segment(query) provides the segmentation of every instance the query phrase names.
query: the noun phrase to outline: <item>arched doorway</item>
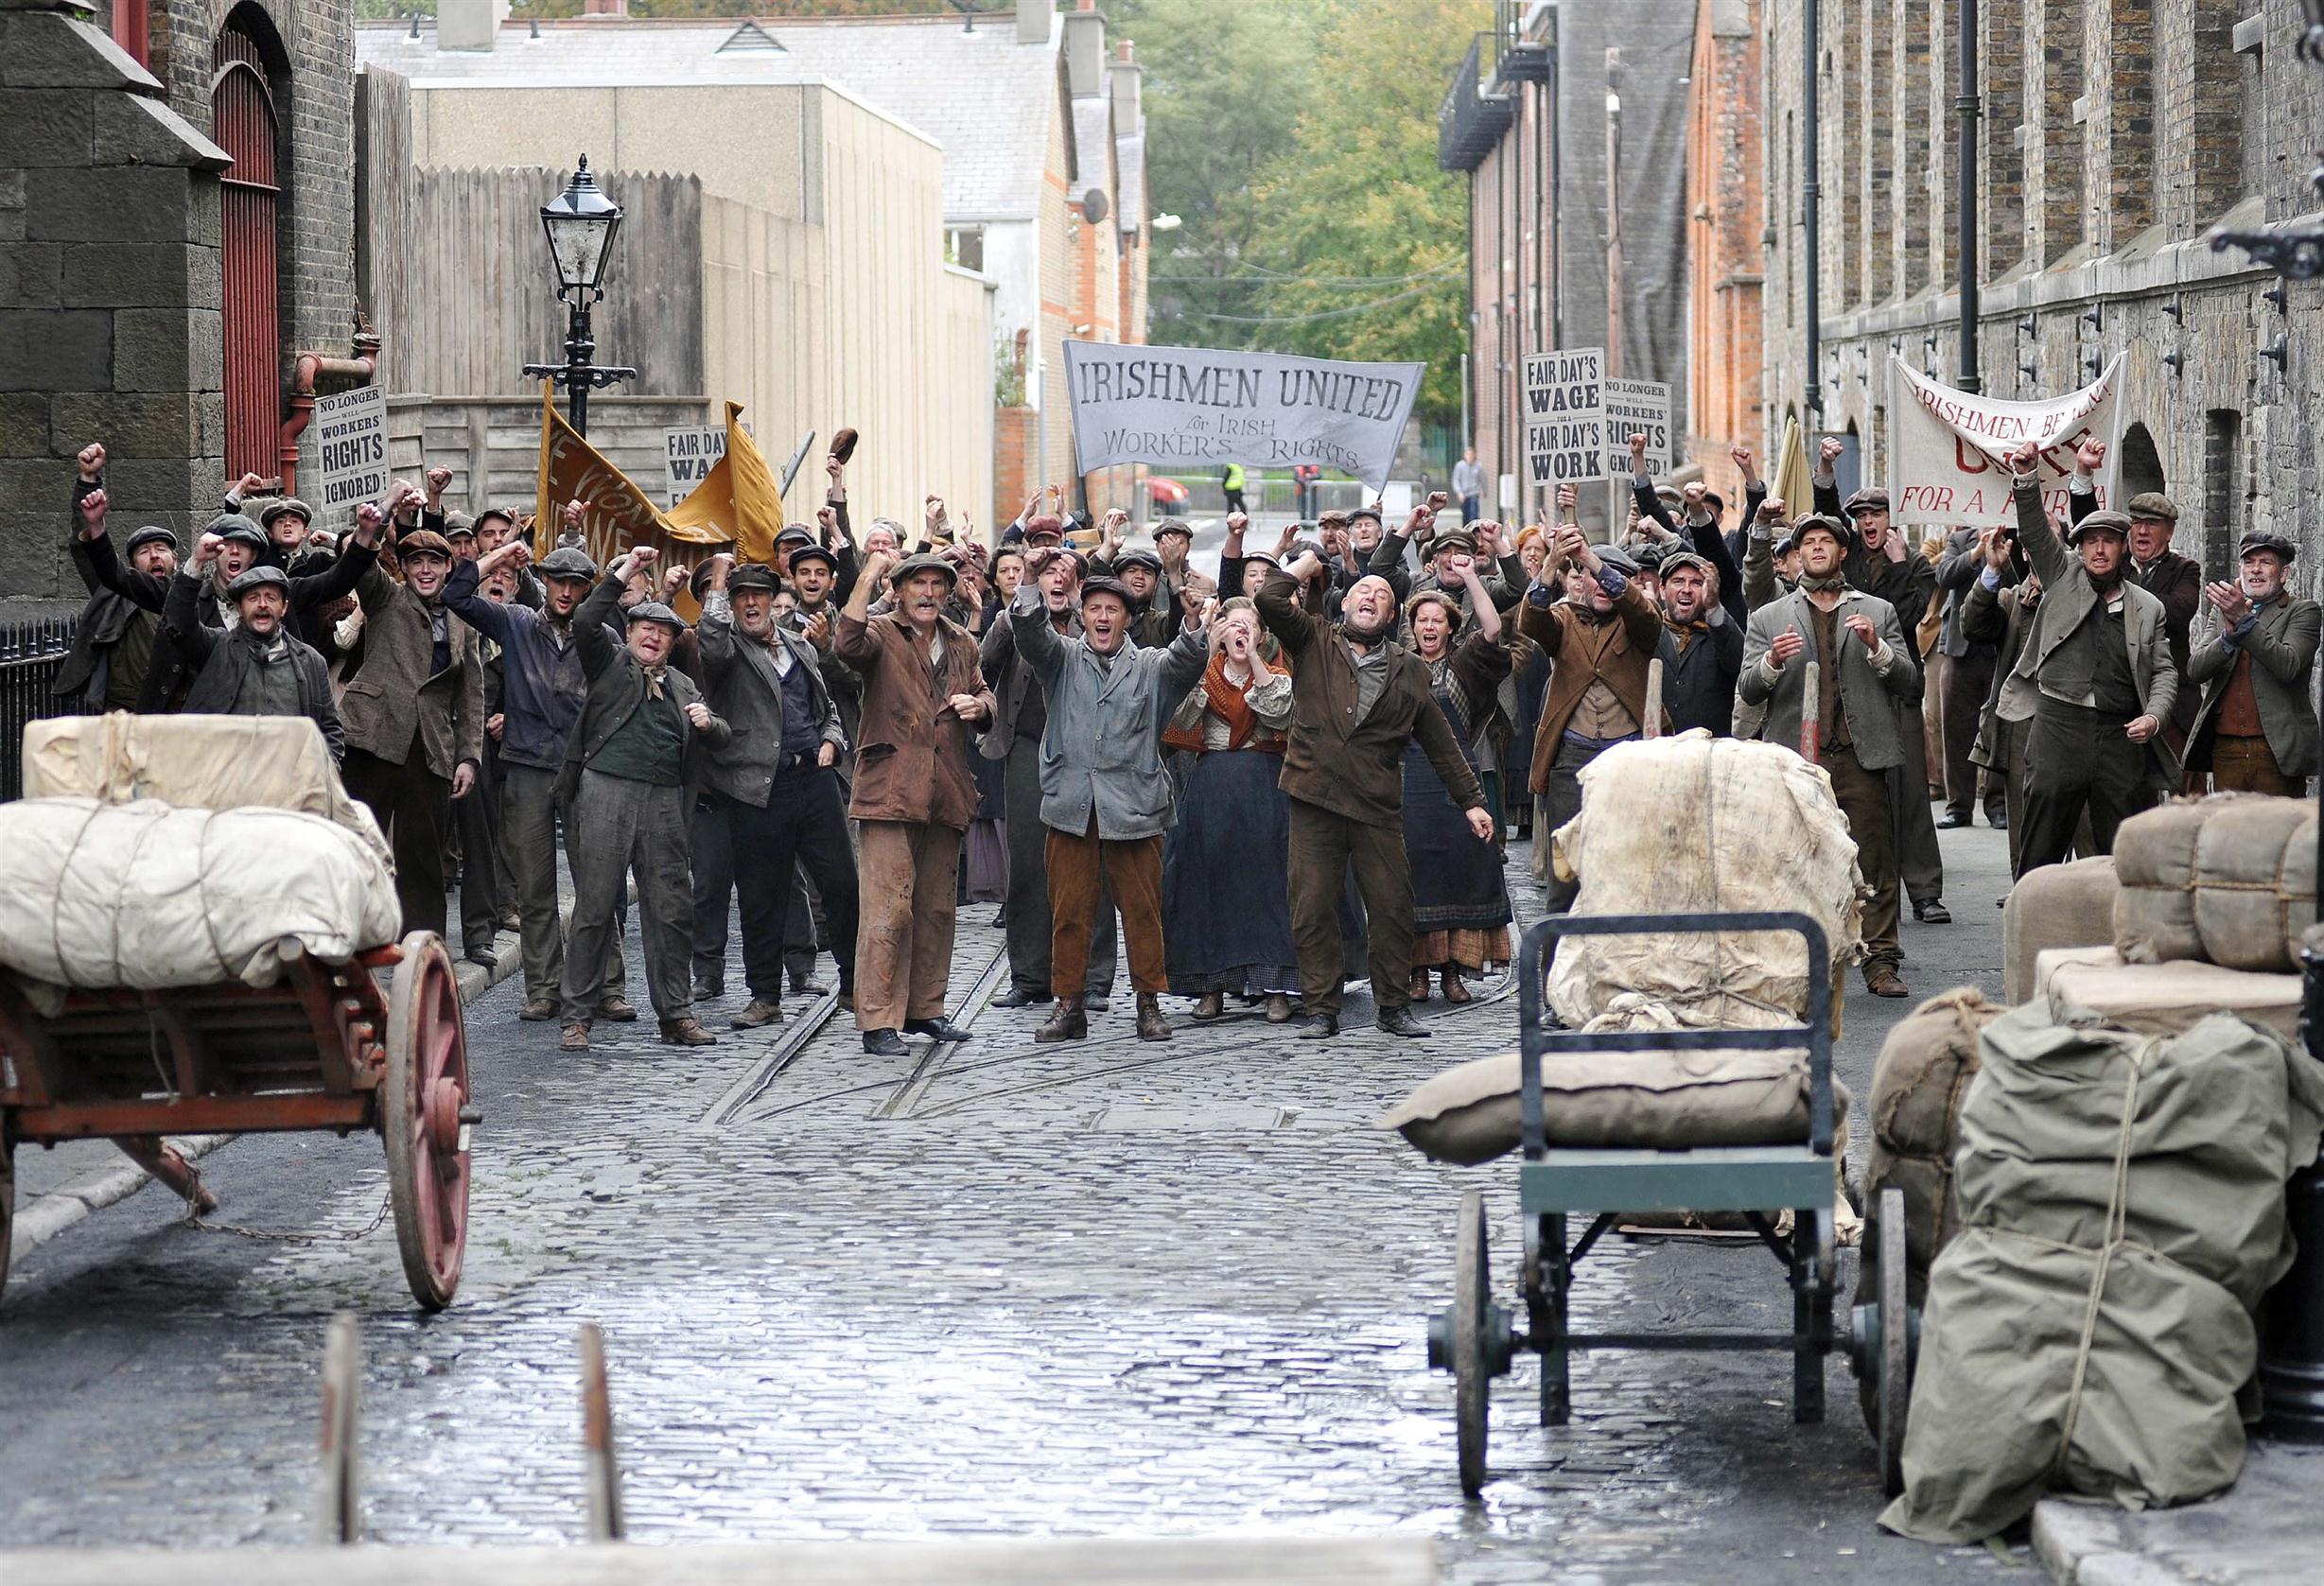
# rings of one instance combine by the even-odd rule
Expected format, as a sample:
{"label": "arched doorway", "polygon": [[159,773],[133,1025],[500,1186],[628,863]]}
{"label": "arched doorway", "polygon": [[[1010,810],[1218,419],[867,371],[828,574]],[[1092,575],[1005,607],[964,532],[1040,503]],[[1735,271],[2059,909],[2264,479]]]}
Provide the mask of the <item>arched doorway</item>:
{"label": "arched doorway", "polygon": [[2151,433],[2143,423],[2134,422],[2125,428],[2122,439],[2119,477],[2123,501],[2143,493],[2167,491],[2162,463]]}
{"label": "arched doorway", "polygon": [[277,473],[277,439],[283,414],[278,270],[280,191],[277,178],[280,119],[275,92],[284,54],[269,20],[256,7],[236,7],[215,43],[212,94],[213,138],[235,162],[221,178],[221,287],[226,472],[231,479],[249,471],[270,477]]}

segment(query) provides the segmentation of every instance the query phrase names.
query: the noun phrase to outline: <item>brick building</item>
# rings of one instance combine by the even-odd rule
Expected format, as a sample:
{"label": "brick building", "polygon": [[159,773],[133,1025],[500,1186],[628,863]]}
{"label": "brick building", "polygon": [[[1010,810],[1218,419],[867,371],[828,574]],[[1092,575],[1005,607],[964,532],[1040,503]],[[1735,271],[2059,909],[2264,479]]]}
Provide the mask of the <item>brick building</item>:
{"label": "brick building", "polygon": [[165,523],[183,531],[199,520],[229,472],[284,473],[294,372],[302,351],[346,357],[354,322],[352,3],[342,0],[0,0],[0,551],[11,571],[0,597],[77,600],[80,590],[66,567],[62,517],[77,449],[96,438],[110,445],[109,480],[121,521]]}
{"label": "brick building", "polygon": [[1761,293],[1765,257],[1764,140],[1759,92],[1763,73],[1760,26],[1763,0],[1703,0],[1698,9],[1690,76],[1686,162],[1688,390],[1683,442],[1686,460],[1709,477],[1723,479],[1733,470],[1728,452],[1738,442],[1756,445],[1763,430]]}
{"label": "brick building", "polygon": [[[2267,526],[2319,544],[2311,528],[2324,399],[2315,379],[2324,286],[2280,282],[2238,251],[2213,253],[2207,233],[2319,218],[2306,175],[2324,136],[2324,75],[2295,59],[2301,7],[2286,0],[1983,0],[1980,15],[1978,275],[1983,283],[1979,346],[1984,392],[2003,397],[2057,394],[2084,384],[2116,354],[2127,353],[2123,487],[2168,490],[2183,509],[2178,544],[2218,576],[2243,530]],[[1886,362],[1892,352],[1948,381],[1958,375],[1958,11],[1938,0],[1826,0],[1820,10],[1822,427],[1851,440],[1851,471],[1877,480],[1886,467]],[[1766,235],[1764,440],[1807,408],[1801,120],[1804,72],[1802,0],[1765,0]]]}

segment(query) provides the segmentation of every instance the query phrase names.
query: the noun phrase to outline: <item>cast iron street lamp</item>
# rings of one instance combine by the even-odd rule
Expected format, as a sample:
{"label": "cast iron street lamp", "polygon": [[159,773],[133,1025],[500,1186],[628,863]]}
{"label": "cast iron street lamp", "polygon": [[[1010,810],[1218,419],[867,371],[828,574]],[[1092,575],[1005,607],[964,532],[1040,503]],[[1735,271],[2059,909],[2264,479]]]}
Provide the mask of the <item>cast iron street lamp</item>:
{"label": "cast iron street lamp", "polygon": [[585,437],[587,392],[637,375],[635,367],[596,365],[592,362],[595,347],[590,316],[591,305],[604,297],[602,284],[623,212],[596,186],[584,153],[567,189],[540,211],[560,296],[569,306],[564,364],[527,364],[524,373],[531,377],[546,376],[568,390],[569,421],[576,431]]}
{"label": "cast iron street lamp", "polygon": [[[2288,1186],[2288,1221],[2298,1245],[2294,1265],[2263,1302],[2259,1377],[2263,1405],[2263,1434],[2288,1441],[2324,1444],[2324,1161],[2296,1172]],[[2251,253],[2255,261],[2288,280],[2309,280],[2324,273],[2324,233],[2214,233],[2210,240],[2215,253],[2235,245]],[[2324,950],[2313,943],[2302,950],[2304,1042],[2311,1056],[2324,1060]],[[2324,66],[2324,0],[2302,0],[2306,25],[2296,53],[2309,61]],[[2324,783],[2319,784],[2319,860],[2324,863]],[[2319,195],[2324,195],[2324,163],[2319,163],[2309,178]]]}

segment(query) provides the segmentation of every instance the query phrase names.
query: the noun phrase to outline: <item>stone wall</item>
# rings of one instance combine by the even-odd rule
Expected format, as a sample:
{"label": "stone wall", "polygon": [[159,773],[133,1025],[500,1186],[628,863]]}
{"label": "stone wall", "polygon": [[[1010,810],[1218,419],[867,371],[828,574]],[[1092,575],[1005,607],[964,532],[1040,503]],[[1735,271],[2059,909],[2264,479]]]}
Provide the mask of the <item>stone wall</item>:
{"label": "stone wall", "polygon": [[[2308,547],[2295,578],[2315,589],[2324,537],[2314,521],[2324,408],[2316,359],[2324,348],[2324,285],[2279,282],[2239,252],[2212,253],[2206,235],[2214,226],[2324,225],[2306,176],[2324,135],[2324,71],[2297,61],[2298,0],[1985,0],[1981,158],[1982,307],[1980,363],[1988,393],[2030,398],[2077,388],[2116,354],[2126,354],[2124,458],[2181,505],[2180,548],[2223,571],[2240,532],[2260,526],[2290,533]],[[1956,127],[1931,84],[1957,56],[1951,0],[1826,0],[1821,22],[1828,49],[1871,9],[1894,27],[1921,26],[1919,82],[1893,187],[1912,190],[1924,228],[1895,242],[1896,276],[1837,269],[1842,253],[1867,241],[1832,235],[1843,208],[1828,192],[1846,166],[1845,133],[1826,130],[1821,429],[1858,435],[1867,480],[1883,478],[1888,451],[1886,363],[1892,351],[1950,381],[1960,370],[1953,273],[1930,263],[1957,232],[1943,152]],[[1778,188],[1798,154],[1780,146],[1801,109],[1800,0],[1767,0],[1771,59],[1765,79],[1771,231],[1765,337],[1766,443],[1803,407],[1806,377],[1797,191]]]}
{"label": "stone wall", "polygon": [[164,523],[183,533],[201,503],[216,501],[223,429],[218,310],[218,174],[227,158],[165,99],[161,82],[75,10],[26,0],[0,3],[0,596],[17,601],[79,598],[64,551],[74,454],[93,439],[109,444],[108,482],[116,524]]}

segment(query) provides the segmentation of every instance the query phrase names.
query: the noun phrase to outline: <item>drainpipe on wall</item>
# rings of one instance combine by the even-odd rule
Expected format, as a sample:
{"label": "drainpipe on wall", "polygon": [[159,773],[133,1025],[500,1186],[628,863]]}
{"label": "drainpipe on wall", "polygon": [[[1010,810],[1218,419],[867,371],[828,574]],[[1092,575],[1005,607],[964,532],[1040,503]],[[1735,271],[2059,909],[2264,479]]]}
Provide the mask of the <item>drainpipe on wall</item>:
{"label": "drainpipe on wall", "polygon": [[295,494],[300,437],[311,422],[318,377],[326,375],[349,379],[357,385],[370,384],[376,376],[381,338],[358,310],[356,330],[351,340],[352,357],[340,357],[314,352],[296,353],[289,415],[279,429],[278,466],[284,495]]}

